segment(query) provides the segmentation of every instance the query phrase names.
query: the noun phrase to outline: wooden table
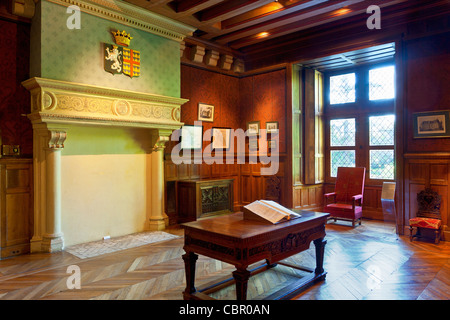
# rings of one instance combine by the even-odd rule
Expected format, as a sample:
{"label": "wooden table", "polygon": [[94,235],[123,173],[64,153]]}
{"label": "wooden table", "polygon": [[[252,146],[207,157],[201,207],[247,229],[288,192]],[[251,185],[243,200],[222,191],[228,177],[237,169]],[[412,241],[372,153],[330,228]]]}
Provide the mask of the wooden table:
{"label": "wooden table", "polygon": [[315,244],[316,260],[316,266],[314,270],[298,266],[294,267],[311,272],[308,276],[304,277],[280,291],[265,298],[271,300],[286,299],[312,283],[325,279],[326,273],[323,268],[323,262],[325,243],[325,224],[329,214],[309,211],[295,211],[301,214],[301,217],[276,224],[268,224],[261,222],[243,219],[243,213],[230,214],[183,224],[185,231],[185,239],[183,260],[185,264],[186,276],[186,288],[183,294],[185,300],[196,299],[211,299],[204,291],[211,291],[211,287],[200,290],[195,289],[195,267],[198,254],[203,255],[234,265],[236,269],[232,274],[232,278],[217,284],[219,286],[227,282],[236,282],[236,299],[241,300],[247,300],[247,284],[250,276],[261,269],[248,270],[248,267],[260,261],[266,261],[263,265],[264,269],[270,268],[288,257],[308,249],[312,240]]}

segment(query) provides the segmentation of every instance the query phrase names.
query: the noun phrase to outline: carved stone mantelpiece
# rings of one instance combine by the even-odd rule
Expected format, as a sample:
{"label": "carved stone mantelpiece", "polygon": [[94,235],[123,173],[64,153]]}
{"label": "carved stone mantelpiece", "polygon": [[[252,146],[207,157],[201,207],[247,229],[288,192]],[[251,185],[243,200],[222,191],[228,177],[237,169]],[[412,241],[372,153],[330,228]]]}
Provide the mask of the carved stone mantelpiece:
{"label": "carved stone mantelpiece", "polygon": [[69,125],[111,126],[149,129],[148,134],[154,137],[155,145],[149,150],[151,166],[151,188],[149,196],[151,204],[151,210],[147,228],[151,230],[163,230],[168,223],[168,219],[164,212],[164,176],[163,151],[172,131],[181,127],[180,116],[180,108],[187,100],[178,98],[95,86],[40,78],[32,78],[21,83],[31,94],[31,112],[28,116],[33,125],[34,199],[34,233],[31,243],[31,252],[54,252],[64,249],[64,236],[61,229],[61,152],[66,142],[70,143]]}
{"label": "carved stone mantelpiece", "polygon": [[81,124],[104,125],[110,126],[112,123],[117,126],[176,130],[180,127],[180,106],[188,100],[165,96],[121,90],[89,85],[34,77],[23,82],[23,86],[31,92],[31,113],[28,118],[34,123]]}

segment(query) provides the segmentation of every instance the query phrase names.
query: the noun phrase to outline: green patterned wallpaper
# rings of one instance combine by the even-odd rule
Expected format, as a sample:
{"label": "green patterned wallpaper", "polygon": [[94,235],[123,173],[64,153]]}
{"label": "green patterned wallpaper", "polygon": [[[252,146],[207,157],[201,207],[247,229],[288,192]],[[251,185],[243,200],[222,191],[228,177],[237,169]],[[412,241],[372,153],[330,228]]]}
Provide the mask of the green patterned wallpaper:
{"label": "green patterned wallpaper", "polygon": [[[71,14],[66,12],[66,7],[40,0],[41,17],[32,23],[40,23],[41,35],[40,45],[32,42],[31,77],[35,76],[53,79],[94,85],[176,97],[180,97],[180,66],[179,43],[168,39],[81,12],[81,29],[68,29],[66,23]],[[131,78],[123,74],[112,75],[104,70],[103,42],[114,44],[114,38],[110,32],[114,30],[125,30],[133,36],[129,48],[141,51],[141,76]],[[34,32],[40,27],[33,26]],[[40,61],[40,68],[36,65]],[[41,52],[32,52],[38,50]]]}

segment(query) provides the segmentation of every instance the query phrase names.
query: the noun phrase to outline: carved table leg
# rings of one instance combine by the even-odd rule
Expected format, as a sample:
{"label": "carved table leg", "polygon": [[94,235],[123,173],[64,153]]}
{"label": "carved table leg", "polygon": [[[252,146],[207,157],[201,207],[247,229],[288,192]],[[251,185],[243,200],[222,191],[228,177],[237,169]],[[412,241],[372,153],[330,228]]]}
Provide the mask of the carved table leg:
{"label": "carved table leg", "polygon": [[235,280],[236,288],[236,296],[237,300],[246,300],[247,298],[247,286],[249,278],[251,274],[246,268],[240,269],[242,268],[238,268],[232,273]]}
{"label": "carved table leg", "polygon": [[198,255],[192,252],[188,252],[181,257],[183,258],[185,265],[186,283],[186,287],[184,292],[183,293],[184,298],[185,300],[189,299],[191,294],[195,292],[196,292],[195,283],[195,278],[196,260],[198,259]]}
{"label": "carved table leg", "polygon": [[327,241],[322,238],[321,238],[314,240],[316,256],[316,266],[315,273],[318,274],[324,273],[323,265],[324,257],[324,251]]}

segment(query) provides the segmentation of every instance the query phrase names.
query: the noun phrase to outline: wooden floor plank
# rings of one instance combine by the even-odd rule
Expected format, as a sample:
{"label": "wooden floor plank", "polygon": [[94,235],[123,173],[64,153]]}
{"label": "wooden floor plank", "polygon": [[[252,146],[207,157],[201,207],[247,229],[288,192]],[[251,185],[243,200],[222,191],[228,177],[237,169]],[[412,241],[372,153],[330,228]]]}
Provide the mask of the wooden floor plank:
{"label": "wooden floor plank", "polygon": [[[430,300],[450,300],[450,244],[441,240],[439,244],[417,241],[410,242],[408,237],[392,234],[392,225],[375,221],[364,221],[362,225],[355,228],[340,223],[329,223],[326,227],[326,241],[324,267],[327,272],[326,280],[315,284],[293,298],[299,300]],[[181,300],[185,284],[184,263],[182,259],[184,238],[179,238],[81,260],[65,251],[52,254],[31,254],[0,260],[0,300],[86,300],[90,299],[107,300]],[[256,299],[264,298],[304,276],[306,272],[279,265],[250,278],[249,284],[249,297]],[[198,257],[196,275],[196,286],[206,285],[230,276],[234,266],[203,256]],[[315,251],[313,247],[290,258],[286,262],[314,268],[315,260]],[[66,282],[69,276],[66,269],[72,265],[80,266],[81,273],[81,289],[68,289]],[[211,296],[224,299],[235,299],[234,287],[232,283]],[[177,226],[165,231],[183,236],[183,230]]]}

